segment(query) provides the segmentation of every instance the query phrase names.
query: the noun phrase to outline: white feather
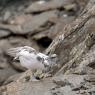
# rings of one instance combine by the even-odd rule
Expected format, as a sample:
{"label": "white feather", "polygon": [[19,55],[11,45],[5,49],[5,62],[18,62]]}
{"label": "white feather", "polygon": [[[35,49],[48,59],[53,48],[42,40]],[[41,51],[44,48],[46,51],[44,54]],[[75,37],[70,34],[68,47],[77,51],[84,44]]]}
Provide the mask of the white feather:
{"label": "white feather", "polygon": [[[19,59],[20,60],[20,64],[24,67],[26,67],[28,69],[35,70],[33,69],[38,69],[45,70],[46,69],[45,65],[48,66],[52,64],[50,63],[55,63],[51,61],[54,61],[48,56],[42,53],[38,52],[34,49],[28,46],[23,46],[25,47],[20,47],[9,49],[8,54],[13,55],[14,52],[14,56],[12,57],[15,57]],[[36,59],[39,58],[40,58],[40,60]]]}

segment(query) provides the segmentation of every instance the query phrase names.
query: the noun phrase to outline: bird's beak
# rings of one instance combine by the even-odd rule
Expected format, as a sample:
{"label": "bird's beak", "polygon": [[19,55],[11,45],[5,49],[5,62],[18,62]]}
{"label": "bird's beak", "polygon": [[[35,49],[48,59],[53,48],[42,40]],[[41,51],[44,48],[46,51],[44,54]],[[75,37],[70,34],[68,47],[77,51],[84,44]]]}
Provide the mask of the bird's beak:
{"label": "bird's beak", "polygon": [[14,60],[18,60],[19,57],[18,56],[14,58]]}
{"label": "bird's beak", "polygon": [[57,58],[57,55],[55,54],[53,54],[49,57],[53,58]]}

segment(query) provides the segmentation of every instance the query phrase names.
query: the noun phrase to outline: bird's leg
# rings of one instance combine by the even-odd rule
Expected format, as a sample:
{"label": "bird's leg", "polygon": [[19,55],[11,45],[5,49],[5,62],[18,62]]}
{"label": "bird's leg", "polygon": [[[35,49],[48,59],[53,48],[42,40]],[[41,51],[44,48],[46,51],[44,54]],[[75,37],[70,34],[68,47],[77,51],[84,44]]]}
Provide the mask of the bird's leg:
{"label": "bird's leg", "polygon": [[31,81],[39,81],[33,74],[31,77]]}
{"label": "bird's leg", "polygon": [[35,78],[39,80],[43,78],[44,76],[43,71],[41,69],[37,69],[37,70],[34,74],[34,76],[37,77]]}
{"label": "bird's leg", "polygon": [[34,74],[35,77],[37,77],[35,78],[39,80],[45,78],[53,76],[48,72],[43,71],[45,70],[38,69],[37,70]]}
{"label": "bird's leg", "polygon": [[37,70],[33,70],[32,73],[31,77],[31,81],[40,81],[36,78],[35,74]]}

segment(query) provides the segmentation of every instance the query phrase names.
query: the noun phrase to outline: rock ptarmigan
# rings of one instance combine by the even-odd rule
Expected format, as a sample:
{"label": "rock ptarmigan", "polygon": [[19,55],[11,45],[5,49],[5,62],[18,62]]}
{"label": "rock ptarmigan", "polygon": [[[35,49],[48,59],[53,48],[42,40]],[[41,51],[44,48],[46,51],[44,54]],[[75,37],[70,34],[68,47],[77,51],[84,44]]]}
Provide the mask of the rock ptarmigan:
{"label": "rock ptarmigan", "polygon": [[46,55],[37,51],[33,48],[28,46],[24,46],[22,47],[12,48],[8,49],[8,53],[9,55],[14,57],[14,59],[18,59],[20,62],[21,66],[26,67],[24,68],[31,69],[32,71],[36,70],[40,70],[45,71],[48,69],[46,68],[49,68],[56,64],[57,58],[56,54],[52,54],[51,56]]}

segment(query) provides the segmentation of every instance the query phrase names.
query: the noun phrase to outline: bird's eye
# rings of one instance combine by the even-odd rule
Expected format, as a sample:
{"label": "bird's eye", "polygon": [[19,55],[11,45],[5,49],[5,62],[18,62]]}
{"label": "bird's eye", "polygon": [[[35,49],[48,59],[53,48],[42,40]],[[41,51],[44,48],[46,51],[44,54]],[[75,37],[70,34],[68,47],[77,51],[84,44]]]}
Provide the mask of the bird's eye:
{"label": "bird's eye", "polygon": [[37,59],[38,61],[42,61],[43,59],[39,56],[37,56]]}
{"label": "bird's eye", "polygon": [[32,53],[34,51],[29,50],[29,53]]}

